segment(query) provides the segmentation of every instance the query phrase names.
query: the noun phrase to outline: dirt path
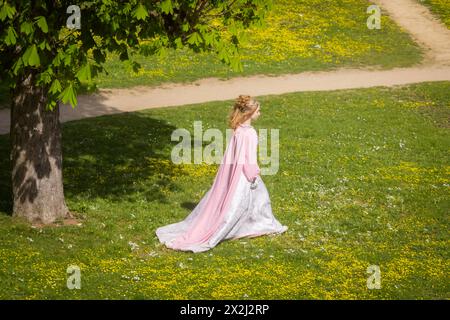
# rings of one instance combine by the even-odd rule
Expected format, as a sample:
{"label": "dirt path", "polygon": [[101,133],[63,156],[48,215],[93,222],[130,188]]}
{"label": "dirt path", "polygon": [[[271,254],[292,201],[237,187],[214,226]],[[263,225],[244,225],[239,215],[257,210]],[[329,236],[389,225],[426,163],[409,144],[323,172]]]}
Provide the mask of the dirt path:
{"label": "dirt path", "polygon": [[414,0],[373,0],[371,1],[381,7],[383,12],[387,12],[390,17],[401,27],[408,32],[412,37],[425,51],[426,55],[422,65],[435,64],[450,65],[450,30],[437,18],[431,13],[427,7]]}
{"label": "dirt path", "polygon": [[[97,94],[78,97],[78,106],[74,109],[66,105],[61,107],[61,118],[62,122],[88,117],[147,109],[151,108],[183,105],[213,101],[232,100],[240,94],[249,94],[255,96],[307,91],[325,91],[330,90],[400,85],[431,81],[450,81],[450,31],[430,13],[428,9],[412,0],[374,0],[373,3],[377,4],[386,12],[424,48],[426,55],[422,64],[416,67],[376,71],[378,70],[345,69],[329,72],[306,72],[298,74],[291,74],[273,77],[263,76],[242,77],[224,81],[213,78],[202,79],[191,84],[165,84],[159,87],[138,87],[131,89],[120,89],[102,90]],[[0,110],[0,135],[9,132],[9,110]]]}

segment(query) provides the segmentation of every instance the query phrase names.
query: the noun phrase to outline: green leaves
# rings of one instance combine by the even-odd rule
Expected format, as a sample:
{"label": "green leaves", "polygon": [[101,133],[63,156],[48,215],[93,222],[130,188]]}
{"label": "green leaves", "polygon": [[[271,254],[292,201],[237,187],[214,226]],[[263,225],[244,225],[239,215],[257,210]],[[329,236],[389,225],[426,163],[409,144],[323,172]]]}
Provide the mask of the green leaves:
{"label": "green leaves", "polygon": [[71,83],[60,93],[61,94],[57,97],[64,103],[70,102],[70,103],[73,109],[77,104],[76,93],[75,91],[72,83]]}
{"label": "green leaves", "polygon": [[80,68],[76,74],[76,77],[81,81],[91,81],[91,69],[89,64],[85,64]]}
{"label": "green leaves", "polygon": [[3,21],[8,17],[8,18],[12,19],[16,12],[16,10],[14,6],[10,6],[6,1],[2,1],[2,5],[0,9],[0,20]]}
{"label": "green leaves", "polygon": [[233,57],[231,58],[230,59],[230,65],[232,69],[236,71],[243,72],[243,66],[241,60],[237,57]]}
{"label": "green leaves", "polygon": [[12,26],[11,25],[8,29],[7,34],[5,40],[5,42],[8,46],[13,45],[16,43],[17,34],[16,32]]}
{"label": "green leaves", "polygon": [[40,65],[40,60],[36,45],[35,44],[27,48],[22,57],[23,62],[24,66],[36,66]]}
{"label": "green leaves", "polygon": [[32,34],[34,31],[33,23],[26,21],[24,21],[20,26],[20,32],[25,34],[28,35]]}
{"label": "green leaves", "polygon": [[23,60],[21,59],[17,59],[14,64],[12,68],[13,75],[17,75],[19,72],[19,70],[21,70],[23,66]]}
{"label": "green leaves", "polygon": [[196,45],[202,42],[202,38],[200,36],[198,32],[195,32],[190,35],[189,36],[187,42],[191,44],[196,44]]}
{"label": "green leaves", "polygon": [[46,40],[43,40],[39,45],[39,49],[40,47],[41,51],[45,49],[49,51],[51,51],[51,47],[50,46]]}
{"label": "green leaves", "polygon": [[38,76],[38,84],[43,84],[47,85],[48,84],[52,81],[53,69],[49,68],[44,72],[40,73]]}
{"label": "green leaves", "polygon": [[148,15],[147,9],[146,9],[144,5],[140,4],[139,4],[135,10],[134,9],[133,16],[139,20],[145,20]]}
{"label": "green leaves", "polygon": [[181,49],[183,47],[183,43],[181,37],[177,37],[174,41],[175,44],[177,49]]}
{"label": "green leaves", "polygon": [[76,44],[72,44],[67,47],[67,48],[61,55],[61,59],[64,63],[64,65],[69,67],[72,63],[72,60],[75,60],[79,52],[79,49],[77,45]]}
{"label": "green leaves", "polygon": [[202,37],[204,38],[205,45],[210,46],[208,45],[214,46],[216,43],[217,36],[217,32],[214,30],[206,30],[198,29],[201,30]]}
{"label": "green leaves", "polygon": [[45,17],[41,16],[40,16],[36,18],[35,19],[36,23],[41,30],[45,33],[48,33],[48,26]]}
{"label": "green leaves", "polygon": [[[201,4],[196,0],[180,1],[170,0],[148,1],[138,0],[128,1],[95,0],[83,2],[84,20],[84,28],[80,30],[70,30],[61,16],[66,14],[63,2],[56,1],[51,9],[48,1],[24,1],[0,0],[0,35],[1,71],[9,76],[7,82],[15,83],[18,76],[24,73],[37,72],[39,85],[50,87],[49,95],[56,101],[70,102],[73,107],[76,103],[75,94],[82,82],[90,82],[106,60],[106,52],[118,52],[121,60],[125,60],[133,70],[139,70],[139,64],[132,61],[133,49],[141,49],[144,55],[158,55],[162,60],[168,56],[168,48],[175,46],[180,49],[187,45],[197,53],[207,49],[218,53],[221,60],[235,68],[239,67],[239,61],[233,57],[239,44],[241,23],[232,24],[233,20],[253,20],[260,15],[257,9],[265,7],[266,0],[212,1]],[[218,18],[211,25],[205,14],[211,9]],[[231,40],[221,31],[227,31],[236,37]]]}
{"label": "green leaves", "polygon": [[56,94],[62,91],[62,87],[58,79],[55,79],[50,87],[49,92],[52,94]]}
{"label": "green leaves", "polygon": [[160,5],[162,12],[166,13],[167,14],[172,14],[174,13],[173,9],[172,2],[171,0],[163,0]]}
{"label": "green leaves", "polygon": [[31,66],[36,66],[40,65],[40,59],[38,54],[36,45],[33,45],[31,48],[31,52],[28,60],[28,64]]}

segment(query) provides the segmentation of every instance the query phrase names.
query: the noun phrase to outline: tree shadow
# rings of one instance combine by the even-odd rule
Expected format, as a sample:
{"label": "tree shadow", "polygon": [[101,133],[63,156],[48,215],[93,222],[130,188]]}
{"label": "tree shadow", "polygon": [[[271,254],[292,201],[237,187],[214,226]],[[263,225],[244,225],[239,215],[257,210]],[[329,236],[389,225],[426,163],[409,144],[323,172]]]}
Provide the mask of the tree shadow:
{"label": "tree shadow", "polygon": [[9,108],[9,106],[11,102],[10,90],[6,83],[2,81],[0,81],[0,109],[5,108]]}
{"label": "tree shadow", "polygon": [[12,200],[11,177],[11,172],[10,149],[10,138],[8,134],[4,135],[0,135],[0,212],[4,212],[10,215],[12,212]]}
{"label": "tree shadow", "polygon": [[63,127],[63,174],[65,193],[66,197],[101,198],[106,198],[112,201],[154,201],[167,202],[165,191],[176,191],[180,188],[173,182],[173,178],[182,172],[172,162],[170,157],[172,146],[179,142],[171,142],[171,134],[175,127],[143,113],[124,113],[112,115],[103,116],[65,123]]}
{"label": "tree shadow", "polygon": [[[62,124],[63,173],[64,189],[66,199],[81,198],[87,199],[104,198],[114,202],[129,201],[156,201],[167,203],[166,191],[180,191],[173,178],[183,173],[171,160],[171,151],[173,146],[179,142],[171,142],[171,135],[175,127],[162,120],[156,119],[144,113],[123,113],[68,122]],[[0,135],[0,205],[0,211],[11,215],[12,209],[10,146],[10,136],[6,135]]]}

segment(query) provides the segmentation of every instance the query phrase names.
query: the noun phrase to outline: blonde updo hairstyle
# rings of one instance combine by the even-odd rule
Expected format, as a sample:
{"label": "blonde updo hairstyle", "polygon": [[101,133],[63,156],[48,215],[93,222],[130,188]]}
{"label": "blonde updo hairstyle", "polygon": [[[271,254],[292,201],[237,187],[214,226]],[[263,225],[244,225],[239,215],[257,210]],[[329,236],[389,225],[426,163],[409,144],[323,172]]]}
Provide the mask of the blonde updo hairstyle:
{"label": "blonde updo hairstyle", "polygon": [[235,101],[234,105],[230,113],[229,118],[229,126],[235,130],[240,124],[244,122],[251,117],[254,112],[256,111],[258,106],[255,100],[251,96],[247,95],[240,95]]}

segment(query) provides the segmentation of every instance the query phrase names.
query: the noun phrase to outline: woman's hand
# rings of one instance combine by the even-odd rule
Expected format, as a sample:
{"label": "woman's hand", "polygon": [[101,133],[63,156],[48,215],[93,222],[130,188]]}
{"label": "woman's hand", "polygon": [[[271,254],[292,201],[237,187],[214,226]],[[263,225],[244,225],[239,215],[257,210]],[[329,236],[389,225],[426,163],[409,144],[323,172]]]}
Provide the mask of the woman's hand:
{"label": "woman's hand", "polygon": [[257,181],[256,177],[252,180],[250,188],[253,190],[256,189],[256,188],[258,184],[257,185]]}

